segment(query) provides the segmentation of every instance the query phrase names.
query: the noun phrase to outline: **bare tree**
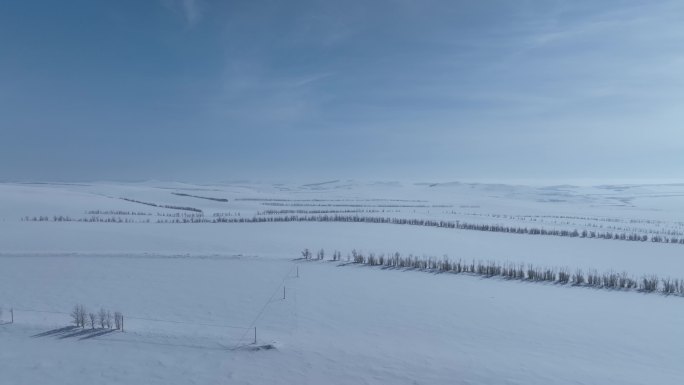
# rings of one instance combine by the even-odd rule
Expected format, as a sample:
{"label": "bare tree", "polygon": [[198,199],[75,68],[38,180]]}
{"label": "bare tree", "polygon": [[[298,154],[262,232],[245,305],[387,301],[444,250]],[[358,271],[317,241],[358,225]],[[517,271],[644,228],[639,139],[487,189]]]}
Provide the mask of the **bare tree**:
{"label": "bare tree", "polygon": [[310,259],[312,255],[311,251],[307,248],[301,252],[304,259]]}
{"label": "bare tree", "polygon": [[123,315],[119,312],[118,311],[114,313],[114,321],[116,330],[120,330],[122,325]]}
{"label": "bare tree", "polygon": [[80,326],[79,309],[79,305],[75,305],[70,314],[71,318],[72,316],[72,321],[77,327]]}
{"label": "bare tree", "polygon": [[111,329],[112,327],[112,314],[108,309],[105,316],[105,324],[108,329]]}
{"label": "bare tree", "polygon": [[75,305],[71,313],[70,314],[72,318],[72,322],[78,327],[79,326],[83,328],[85,327],[86,320],[87,314],[85,307],[82,305]]}
{"label": "bare tree", "polygon": [[91,327],[91,329],[95,329],[96,323],[96,315],[92,312],[88,314],[88,318],[89,324]]}
{"label": "bare tree", "polygon": [[101,327],[102,328],[104,328],[106,324],[106,310],[103,308],[101,308],[98,312],[98,320]]}
{"label": "bare tree", "polygon": [[87,316],[87,312],[85,306],[81,305],[80,306],[79,313],[79,317],[82,329],[83,328],[85,328],[85,325]]}

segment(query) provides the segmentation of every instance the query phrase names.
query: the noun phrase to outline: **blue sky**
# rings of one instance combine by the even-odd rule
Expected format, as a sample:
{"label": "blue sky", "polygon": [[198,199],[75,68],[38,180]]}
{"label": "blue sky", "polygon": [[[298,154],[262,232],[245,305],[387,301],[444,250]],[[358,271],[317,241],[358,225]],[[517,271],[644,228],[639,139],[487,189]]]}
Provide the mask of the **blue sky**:
{"label": "blue sky", "polygon": [[66,2],[25,0],[0,3],[0,180],[34,180],[175,179],[192,181],[318,179],[351,178],[391,180],[634,179],[678,178],[684,159],[684,50],[684,3],[677,1],[412,1],[229,1],[187,0],[111,1],[77,0]]}

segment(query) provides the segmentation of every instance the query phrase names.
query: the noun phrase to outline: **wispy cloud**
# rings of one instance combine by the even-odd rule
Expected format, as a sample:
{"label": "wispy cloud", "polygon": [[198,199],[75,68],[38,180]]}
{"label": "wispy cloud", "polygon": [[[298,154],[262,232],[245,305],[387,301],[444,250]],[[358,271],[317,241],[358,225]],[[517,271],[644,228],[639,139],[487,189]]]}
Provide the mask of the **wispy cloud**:
{"label": "wispy cloud", "polygon": [[162,0],[162,4],[173,11],[181,15],[188,26],[193,26],[202,20],[204,5],[201,0]]}

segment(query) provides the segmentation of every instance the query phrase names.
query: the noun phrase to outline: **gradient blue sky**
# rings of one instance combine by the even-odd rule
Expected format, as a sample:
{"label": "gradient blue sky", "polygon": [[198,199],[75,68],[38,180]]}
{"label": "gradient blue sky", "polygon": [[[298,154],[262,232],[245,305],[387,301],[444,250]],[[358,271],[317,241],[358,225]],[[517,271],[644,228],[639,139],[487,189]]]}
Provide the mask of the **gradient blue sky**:
{"label": "gradient blue sky", "polygon": [[0,180],[175,179],[193,181],[216,181],[236,179],[312,179],[353,178],[395,180],[617,179],[679,178],[684,158],[684,1],[666,1],[502,0],[292,1],[129,0],[107,1],[84,0],[54,1],[17,0],[0,2]]}

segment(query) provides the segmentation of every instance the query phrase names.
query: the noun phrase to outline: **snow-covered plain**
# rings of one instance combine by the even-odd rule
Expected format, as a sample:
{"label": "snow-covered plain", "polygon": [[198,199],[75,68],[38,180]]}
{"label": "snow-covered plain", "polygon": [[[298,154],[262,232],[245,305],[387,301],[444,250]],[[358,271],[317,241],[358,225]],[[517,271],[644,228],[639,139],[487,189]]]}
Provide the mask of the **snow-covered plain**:
{"label": "snow-covered plain", "polygon": [[[684,278],[683,245],[499,233],[387,224],[299,222],[243,223],[155,223],[194,211],[155,207],[121,199],[202,210],[204,218],[278,216],[266,210],[363,210],[366,216],[433,219],[552,228],[627,231],[653,235],[684,231],[684,185],[565,186],[542,187],[453,183],[435,184],[334,182],[305,185],[233,184],[203,186],[178,183],[0,184],[0,305],[4,310],[1,321],[7,321],[12,306],[16,323],[0,325],[0,383],[209,384],[321,383],[368,384],[676,384],[682,379],[684,298],[480,278],[471,276],[381,269],[328,261],[296,261],[302,248],[349,251],[395,252],[598,269]],[[82,332],[69,328],[69,311],[78,302],[95,311],[101,307],[122,311],[126,317],[126,333]],[[54,216],[72,218],[124,218],[138,223],[54,222]],[[44,215],[49,221],[32,221]]]}

